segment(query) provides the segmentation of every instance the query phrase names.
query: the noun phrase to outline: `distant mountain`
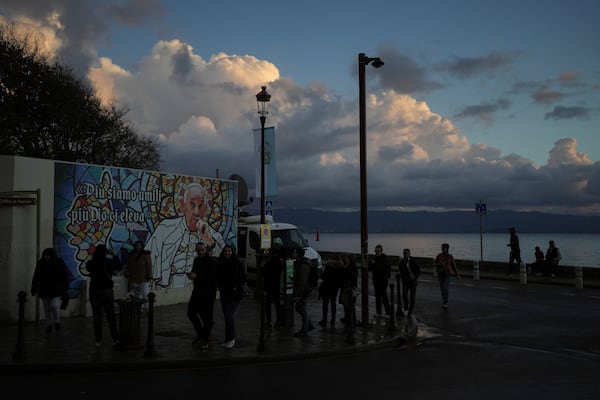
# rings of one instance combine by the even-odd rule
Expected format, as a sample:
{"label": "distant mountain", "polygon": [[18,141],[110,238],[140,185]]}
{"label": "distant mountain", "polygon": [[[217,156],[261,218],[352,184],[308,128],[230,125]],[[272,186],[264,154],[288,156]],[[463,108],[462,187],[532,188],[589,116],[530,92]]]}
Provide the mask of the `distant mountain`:
{"label": "distant mountain", "polygon": [[[480,217],[477,213],[465,211],[433,212],[423,211],[411,212],[389,211],[369,211],[367,224],[369,233],[478,233],[480,229]],[[600,233],[600,216],[586,216],[562,215],[534,212],[519,212],[503,210],[489,211],[482,218],[482,231],[488,233],[506,233],[509,227],[514,226],[520,233]],[[274,220],[291,223],[296,225],[306,232],[317,232],[346,233],[356,233],[361,231],[360,212],[335,212],[310,209],[296,209],[287,208],[274,210]]]}

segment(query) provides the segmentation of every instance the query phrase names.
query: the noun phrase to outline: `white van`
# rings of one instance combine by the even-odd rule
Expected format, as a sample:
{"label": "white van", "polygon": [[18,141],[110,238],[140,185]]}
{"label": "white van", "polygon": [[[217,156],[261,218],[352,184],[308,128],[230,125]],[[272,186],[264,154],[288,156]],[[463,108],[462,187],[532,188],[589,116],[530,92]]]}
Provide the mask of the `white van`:
{"label": "white van", "polygon": [[[238,221],[238,236],[237,240],[238,244],[237,252],[239,257],[245,262],[247,274],[247,279],[249,284],[254,285],[256,280],[256,260],[257,252],[260,248],[260,215],[252,215],[254,216],[240,217]],[[299,245],[305,249],[305,255],[321,272],[322,266],[322,262],[321,257],[318,252],[308,245],[308,240],[305,239],[300,229],[294,225],[288,223],[274,222],[272,216],[265,216],[265,223],[269,225],[271,230],[271,240],[280,239],[283,247],[291,247]]]}

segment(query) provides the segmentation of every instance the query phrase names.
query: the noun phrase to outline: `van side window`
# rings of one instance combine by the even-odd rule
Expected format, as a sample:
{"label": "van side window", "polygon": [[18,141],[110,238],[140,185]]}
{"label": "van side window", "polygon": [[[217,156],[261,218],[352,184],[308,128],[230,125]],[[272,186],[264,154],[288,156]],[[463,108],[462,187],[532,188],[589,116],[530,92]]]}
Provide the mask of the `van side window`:
{"label": "van side window", "polygon": [[257,232],[251,231],[249,233],[249,243],[251,248],[258,251],[260,248],[260,240]]}

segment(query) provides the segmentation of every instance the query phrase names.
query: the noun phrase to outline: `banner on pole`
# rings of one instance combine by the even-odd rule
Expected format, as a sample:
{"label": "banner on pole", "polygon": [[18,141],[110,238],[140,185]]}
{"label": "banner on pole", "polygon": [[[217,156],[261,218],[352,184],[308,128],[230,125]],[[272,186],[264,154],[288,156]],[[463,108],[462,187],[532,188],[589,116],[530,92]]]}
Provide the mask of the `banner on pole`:
{"label": "banner on pole", "polygon": [[[264,140],[265,144],[264,158],[265,164],[265,197],[275,197],[277,194],[277,176],[276,159],[275,142],[274,127],[266,127]],[[261,191],[261,129],[254,129],[255,165],[255,197],[260,199]]]}

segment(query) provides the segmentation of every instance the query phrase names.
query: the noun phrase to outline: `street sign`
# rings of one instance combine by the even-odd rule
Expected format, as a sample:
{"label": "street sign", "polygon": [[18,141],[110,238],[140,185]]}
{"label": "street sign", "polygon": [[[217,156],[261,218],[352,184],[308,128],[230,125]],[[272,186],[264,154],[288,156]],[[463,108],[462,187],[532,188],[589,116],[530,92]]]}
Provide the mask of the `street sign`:
{"label": "street sign", "polygon": [[1,198],[0,199],[0,206],[14,206],[31,205],[35,205],[36,203],[36,198],[30,197],[3,197]]}
{"label": "street sign", "polygon": [[487,211],[486,203],[481,203],[481,202],[476,204],[475,210],[478,214],[485,215]]}

